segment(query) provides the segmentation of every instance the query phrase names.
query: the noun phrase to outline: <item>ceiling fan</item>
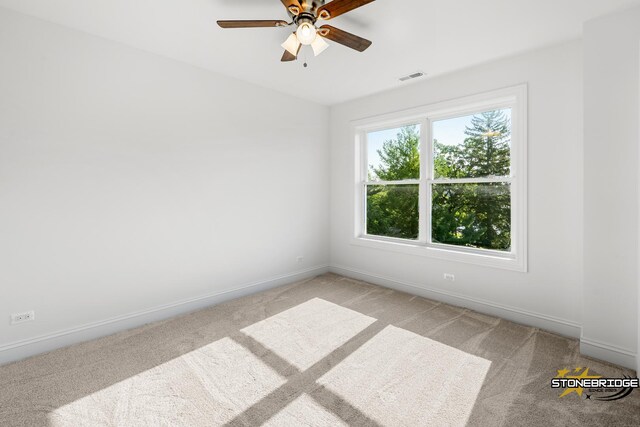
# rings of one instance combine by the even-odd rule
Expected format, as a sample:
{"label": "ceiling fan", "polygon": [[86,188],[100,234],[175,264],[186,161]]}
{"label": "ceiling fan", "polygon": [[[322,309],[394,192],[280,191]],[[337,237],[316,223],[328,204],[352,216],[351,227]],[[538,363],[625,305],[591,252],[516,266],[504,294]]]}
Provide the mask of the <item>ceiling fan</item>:
{"label": "ceiling fan", "polygon": [[319,55],[329,46],[324,39],[328,39],[361,52],[367,49],[373,42],[329,25],[315,26],[317,20],[329,20],[372,2],[375,0],[334,0],[327,3],[323,0],[281,0],[287,11],[292,21],[288,22],[283,20],[217,20],[218,25],[223,28],[287,27],[293,25],[297,27],[295,32],[281,45],[285,50],[281,60],[284,62],[296,60],[302,45],[311,45],[315,56]]}

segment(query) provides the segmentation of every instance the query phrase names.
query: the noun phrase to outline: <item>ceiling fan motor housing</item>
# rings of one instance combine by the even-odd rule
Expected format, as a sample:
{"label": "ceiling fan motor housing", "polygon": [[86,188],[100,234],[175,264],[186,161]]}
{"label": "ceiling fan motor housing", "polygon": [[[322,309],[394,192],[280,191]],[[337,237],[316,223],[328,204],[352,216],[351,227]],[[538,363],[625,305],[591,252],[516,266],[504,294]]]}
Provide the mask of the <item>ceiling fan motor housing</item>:
{"label": "ceiling fan motor housing", "polygon": [[308,19],[314,24],[318,18],[317,9],[325,4],[325,0],[320,0],[306,1],[304,0],[299,2],[302,7],[302,10],[298,10],[297,6],[292,6],[287,9],[288,13],[291,18],[295,24],[298,24],[298,21],[302,19]]}

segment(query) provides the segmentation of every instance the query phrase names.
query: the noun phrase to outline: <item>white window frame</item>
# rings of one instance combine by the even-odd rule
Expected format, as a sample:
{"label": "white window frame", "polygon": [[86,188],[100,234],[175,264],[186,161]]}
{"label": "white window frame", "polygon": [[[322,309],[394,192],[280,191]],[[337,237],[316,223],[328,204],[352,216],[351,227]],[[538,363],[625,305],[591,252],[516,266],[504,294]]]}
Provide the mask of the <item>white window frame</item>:
{"label": "white window frame", "polygon": [[[458,262],[468,263],[523,272],[527,270],[527,84],[493,91],[352,122],[352,128],[355,141],[354,232],[351,244],[367,247]],[[511,183],[511,252],[471,248],[431,242],[431,188],[434,183],[486,182],[491,179],[433,179],[432,121],[458,117],[503,108],[511,108],[511,176],[506,180]],[[394,238],[366,234],[366,186],[373,184],[385,185],[404,184],[419,184],[419,210],[420,232],[417,240]],[[410,124],[420,125],[420,179],[388,182],[381,181],[371,182],[367,181],[368,164],[367,133],[404,126]],[[496,182],[504,182],[505,178],[496,178]]]}

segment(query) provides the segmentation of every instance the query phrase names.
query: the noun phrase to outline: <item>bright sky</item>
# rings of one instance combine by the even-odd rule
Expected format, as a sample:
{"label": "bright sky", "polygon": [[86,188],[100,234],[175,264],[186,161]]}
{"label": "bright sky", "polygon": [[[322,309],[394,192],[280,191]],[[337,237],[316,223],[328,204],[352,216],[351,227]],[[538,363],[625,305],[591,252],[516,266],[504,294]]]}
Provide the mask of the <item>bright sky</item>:
{"label": "bright sky", "polygon": [[[449,145],[455,145],[462,144],[466,136],[464,132],[467,126],[470,126],[473,115],[466,116],[436,121],[433,122],[433,137],[441,143]],[[395,139],[399,131],[399,127],[391,129],[368,133],[367,137],[368,147],[368,162],[369,166],[373,165],[377,167],[380,163],[380,158],[377,151],[381,149],[385,141]],[[511,120],[511,109],[504,109],[503,111],[508,119]]]}

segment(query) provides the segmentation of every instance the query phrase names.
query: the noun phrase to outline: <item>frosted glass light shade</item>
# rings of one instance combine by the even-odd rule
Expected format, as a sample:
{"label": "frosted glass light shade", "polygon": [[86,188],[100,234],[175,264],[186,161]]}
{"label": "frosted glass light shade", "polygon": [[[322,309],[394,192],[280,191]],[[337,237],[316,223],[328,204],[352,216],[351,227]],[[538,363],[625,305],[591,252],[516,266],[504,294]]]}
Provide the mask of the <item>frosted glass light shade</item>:
{"label": "frosted glass light shade", "polygon": [[314,54],[314,56],[318,56],[320,54],[329,47],[329,44],[325,42],[323,37],[319,36],[316,36],[315,40],[312,42],[311,46],[313,50]]}
{"label": "frosted glass light shade", "polygon": [[291,34],[287,39],[281,46],[291,54],[295,56],[297,56],[298,50],[300,43],[297,38],[296,34]]}
{"label": "frosted glass light shade", "polygon": [[309,45],[316,39],[316,35],[317,31],[314,25],[309,22],[304,22],[300,24],[296,32],[297,37],[300,43],[304,45]]}

